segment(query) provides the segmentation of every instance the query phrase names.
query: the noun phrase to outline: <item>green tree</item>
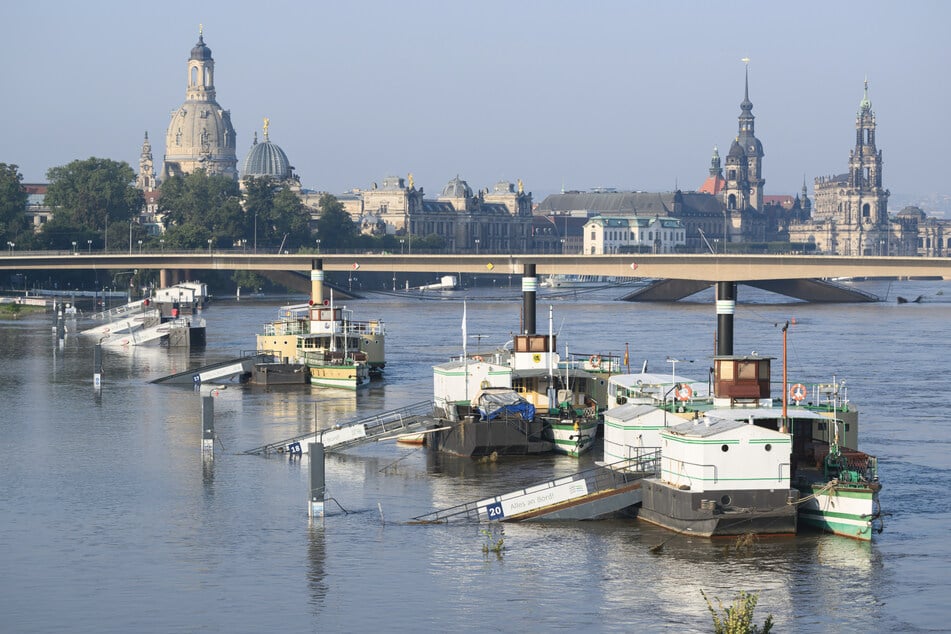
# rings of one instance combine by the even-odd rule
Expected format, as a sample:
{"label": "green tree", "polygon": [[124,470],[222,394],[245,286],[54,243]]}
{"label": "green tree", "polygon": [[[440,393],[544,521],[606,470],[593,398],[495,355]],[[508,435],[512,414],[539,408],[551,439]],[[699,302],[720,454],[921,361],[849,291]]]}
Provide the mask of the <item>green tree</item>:
{"label": "green tree", "polygon": [[247,236],[248,225],[245,213],[240,204],[240,194],[237,182],[228,177],[220,175],[208,175],[203,169],[184,176],[174,176],[162,184],[159,202],[160,210],[165,216],[166,233],[165,238],[168,248],[193,249],[207,248],[207,240],[211,239],[214,247],[229,247]]}
{"label": "green tree", "polygon": [[17,165],[0,163],[0,237],[3,241],[2,247],[6,248],[6,242],[10,241],[17,242],[20,233],[28,226],[25,214],[28,195],[22,188],[22,176],[19,172]]}
{"label": "green tree", "polygon": [[267,249],[283,246],[284,249],[296,250],[303,246],[312,246],[309,213],[296,193],[267,177],[251,177],[244,181],[244,207],[251,231],[245,238],[251,245]]}
{"label": "green tree", "polygon": [[49,183],[44,202],[53,210],[53,219],[42,228],[47,245],[56,248],[66,248],[72,240],[83,243],[94,235],[102,235],[104,239],[109,223],[116,227],[109,239],[110,245],[123,245],[126,224],[135,218],[144,206],[143,193],[134,187],[135,174],[128,163],[92,157],[85,160],[76,160],[64,166],[54,167],[46,172]]}
{"label": "green tree", "polygon": [[715,634],[767,634],[772,631],[773,621],[773,616],[769,615],[766,619],[762,628],[753,624],[754,612],[758,599],[758,594],[742,591],[731,606],[725,607],[717,597],[718,611],[701,588],[701,593],[706,602],[713,619]]}
{"label": "green tree", "polygon": [[358,228],[340,202],[332,194],[323,194],[319,201],[319,217],[316,224],[317,237],[320,241],[321,248],[334,249],[345,249],[353,246],[357,243],[358,235]]}

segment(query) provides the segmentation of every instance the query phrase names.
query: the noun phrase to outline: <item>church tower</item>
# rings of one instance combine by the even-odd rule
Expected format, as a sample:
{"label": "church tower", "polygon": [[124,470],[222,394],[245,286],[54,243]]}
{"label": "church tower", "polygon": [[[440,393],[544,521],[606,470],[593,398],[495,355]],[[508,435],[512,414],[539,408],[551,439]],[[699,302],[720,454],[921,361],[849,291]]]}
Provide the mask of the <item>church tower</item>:
{"label": "church tower", "polygon": [[187,174],[203,168],[208,174],[220,174],[237,180],[236,135],[230,119],[230,112],[221,108],[215,99],[214,62],[211,51],[204,43],[201,28],[198,41],[192,49],[187,65],[186,101],[172,114],[166,137],[166,151],[162,178],[163,182],[172,176]]}
{"label": "church tower", "polygon": [[152,191],[157,188],[151,145],[146,131],[139,160],[139,172],[136,179],[136,188],[144,192]]}
{"label": "church tower", "polygon": [[744,99],[741,104],[741,113],[739,117],[739,126],[737,142],[741,147],[745,156],[747,180],[749,187],[749,206],[757,211],[763,211],[763,191],[765,180],[762,175],[763,160],[764,154],[762,144],[755,136],[755,118],[752,112],[753,105],[749,98],[748,62],[746,67]]}
{"label": "church tower", "polygon": [[850,154],[848,179],[845,193],[847,210],[852,217],[845,221],[860,225],[872,225],[868,228],[888,228],[887,207],[888,191],[882,188],[882,152],[877,150],[875,141],[876,121],[868,96],[868,83],[866,79],[863,97],[856,118],[856,145]]}

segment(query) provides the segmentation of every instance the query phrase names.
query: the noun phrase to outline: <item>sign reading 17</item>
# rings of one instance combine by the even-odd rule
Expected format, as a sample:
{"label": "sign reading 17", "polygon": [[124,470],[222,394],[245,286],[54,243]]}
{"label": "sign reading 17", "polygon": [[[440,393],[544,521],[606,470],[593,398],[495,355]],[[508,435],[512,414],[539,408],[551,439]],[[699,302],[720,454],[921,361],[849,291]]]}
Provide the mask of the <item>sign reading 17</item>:
{"label": "sign reading 17", "polygon": [[487,515],[489,521],[497,521],[503,519],[505,515],[500,502],[495,503],[490,505],[485,506],[485,511]]}

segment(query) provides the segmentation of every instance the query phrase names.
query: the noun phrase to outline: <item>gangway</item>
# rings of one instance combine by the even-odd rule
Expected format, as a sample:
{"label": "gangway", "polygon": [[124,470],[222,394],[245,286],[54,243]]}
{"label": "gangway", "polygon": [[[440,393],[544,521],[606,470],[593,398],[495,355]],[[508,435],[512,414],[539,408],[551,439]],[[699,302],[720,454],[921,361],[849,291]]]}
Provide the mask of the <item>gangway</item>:
{"label": "gangway", "polygon": [[147,324],[151,322],[157,324],[160,320],[160,313],[156,310],[152,309],[148,311],[137,311],[134,313],[126,313],[123,318],[98,325],[81,331],[82,335],[103,337],[110,336],[121,333],[127,333],[133,330],[140,329]]}
{"label": "gangway", "polygon": [[250,376],[255,364],[271,360],[273,356],[269,353],[252,353],[233,359],[214,363],[197,368],[173,374],[149,381],[154,384],[177,384],[198,385],[202,383],[213,381],[225,381],[245,375]]}
{"label": "gangway", "polygon": [[[143,345],[156,341],[168,336],[174,330],[192,328],[192,321],[187,318],[178,318],[146,327],[138,328],[133,328],[127,331],[110,333],[102,339],[102,344],[110,346],[119,346],[130,345],[134,346]],[[196,326],[201,328],[205,327],[205,320],[201,318]]]}
{"label": "gangway", "polygon": [[362,419],[340,423],[328,428],[312,433],[305,434],[245,451],[245,454],[257,455],[275,453],[285,453],[298,454],[307,453],[309,443],[323,443],[325,452],[336,452],[363,444],[396,438],[402,436],[432,431],[436,423],[434,416],[434,402],[430,400],[417,403]]}
{"label": "gangway", "polygon": [[560,478],[491,498],[466,503],[413,518],[414,523],[442,523],[454,518],[464,518],[486,522],[540,520],[589,520],[613,514],[641,502],[641,480],[656,474],[659,468],[660,450],[651,448],[632,458],[606,465],[600,465]]}

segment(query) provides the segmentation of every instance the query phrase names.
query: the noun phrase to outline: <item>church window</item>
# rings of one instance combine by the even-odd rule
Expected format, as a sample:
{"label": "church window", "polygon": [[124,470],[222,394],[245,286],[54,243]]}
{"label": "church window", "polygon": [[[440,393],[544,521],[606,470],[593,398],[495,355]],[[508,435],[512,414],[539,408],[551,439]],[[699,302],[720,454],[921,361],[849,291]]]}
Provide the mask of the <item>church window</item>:
{"label": "church window", "polygon": [[728,177],[731,181],[736,179],[736,170],[729,170],[728,173]]}
{"label": "church window", "polygon": [[729,198],[728,199],[728,209],[733,210],[737,209],[736,208],[737,203],[737,199],[735,194],[730,194]]}
{"label": "church window", "polygon": [[867,203],[865,203],[862,208],[862,214],[863,218],[869,218],[870,216],[870,205]]}

